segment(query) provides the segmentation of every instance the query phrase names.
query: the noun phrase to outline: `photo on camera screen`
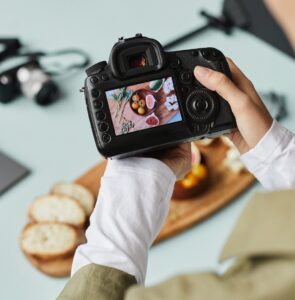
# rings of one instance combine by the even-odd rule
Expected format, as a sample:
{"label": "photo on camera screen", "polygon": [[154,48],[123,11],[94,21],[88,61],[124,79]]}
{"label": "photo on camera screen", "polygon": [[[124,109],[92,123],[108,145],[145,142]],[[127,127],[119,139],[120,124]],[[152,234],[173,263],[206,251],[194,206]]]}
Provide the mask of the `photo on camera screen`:
{"label": "photo on camera screen", "polygon": [[164,125],[181,121],[182,120],[178,100],[176,96],[172,77],[168,77],[138,84],[107,91],[106,95],[111,115],[115,133],[116,135],[120,135]]}

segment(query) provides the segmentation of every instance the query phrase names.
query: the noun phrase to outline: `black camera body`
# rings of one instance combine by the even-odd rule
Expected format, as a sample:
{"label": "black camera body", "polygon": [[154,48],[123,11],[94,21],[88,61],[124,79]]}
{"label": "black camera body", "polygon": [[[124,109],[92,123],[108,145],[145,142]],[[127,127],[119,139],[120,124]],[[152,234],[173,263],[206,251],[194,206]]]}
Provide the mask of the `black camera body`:
{"label": "black camera body", "polygon": [[207,137],[213,138],[232,131],[236,126],[235,119],[227,102],[214,92],[210,91],[200,84],[193,76],[193,69],[198,65],[207,67],[221,72],[230,77],[230,71],[225,57],[219,50],[212,48],[205,48],[171,52],[165,52],[158,41],[137,34],[134,38],[120,39],[114,46],[110,55],[109,62],[99,62],[86,70],[87,76],[85,83],[84,90],[89,117],[95,141],[99,152],[106,157],[125,157],[182,143]]}

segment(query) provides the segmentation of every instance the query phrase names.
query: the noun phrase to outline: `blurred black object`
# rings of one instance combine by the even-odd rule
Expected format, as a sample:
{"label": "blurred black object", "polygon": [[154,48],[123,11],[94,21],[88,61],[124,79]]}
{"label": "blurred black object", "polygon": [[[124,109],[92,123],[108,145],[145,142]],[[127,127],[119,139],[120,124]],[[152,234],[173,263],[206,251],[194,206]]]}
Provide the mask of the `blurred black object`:
{"label": "blurred black object", "polygon": [[168,49],[178,45],[203,32],[209,29],[218,29],[229,35],[231,32],[233,27],[231,22],[226,18],[224,16],[216,17],[210,14],[205,11],[201,11],[200,14],[202,16],[207,20],[206,24],[194,30],[189,32],[186,34],[171,41],[164,45],[164,49]]}
{"label": "blurred black object", "polygon": [[13,186],[15,184],[20,180],[30,173],[30,171],[24,166],[17,162],[0,151],[0,195],[9,188]]}
{"label": "blurred black object", "polygon": [[189,32],[164,45],[165,50],[171,48],[194,37],[199,34],[209,29],[217,29],[222,31],[227,34],[231,34],[232,30],[236,27],[240,28],[254,35],[263,40],[287,54],[295,58],[295,53],[284,32],[270,13],[262,0],[225,0],[223,4],[222,12],[220,16],[215,17],[204,11],[199,12],[207,21],[203,26]]}
{"label": "blurred black object", "polygon": [[266,6],[263,0],[225,0],[223,6],[223,10],[222,15],[234,26],[244,29],[254,35],[263,40],[287,54],[295,58],[295,53],[283,30],[278,24]]}
{"label": "blurred black object", "polygon": [[21,47],[22,46],[20,42],[17,38],[3,38],[5,39],[0,39],[0,46],[1,44],[4,49],[0,52],[0,62],[6,58],[7,57],[15,54]]}
{"label": "blurred black object", "polygon": [[261,93],[260,95],[263,100],[273,118],[274,118],[278,121],[282,121],[284,119],[288,116],[288,112],[287,108],[286,97],[273,91],[272,91],[265,93]]}
{"label": "blurred black object", "polygon": [[[0,102],[4,103],[8,103],[15,99],[18,96],[22,94],[28,98],[33,100],[40,105],[48,105],[57,99],[59,94],[59,90],[57,85],[52,78],[52,76],[67,74],[72,70],[86,67],[90,61],[88,54],[79,49],[65,49],[53,52],[40,52],[23,51],[21,42],[15,38],[9,39],[0,39],[0,44],[4,45],[4,50],[0,54],[0,62],[16,59],[22,57],[24,61],[0,73]],[[69,54],[75,54],[81,57],[82,61],[77,63],[73,63],[66,68],[55,70],[51,70],[40,62],[42,57],[55,57]]]}

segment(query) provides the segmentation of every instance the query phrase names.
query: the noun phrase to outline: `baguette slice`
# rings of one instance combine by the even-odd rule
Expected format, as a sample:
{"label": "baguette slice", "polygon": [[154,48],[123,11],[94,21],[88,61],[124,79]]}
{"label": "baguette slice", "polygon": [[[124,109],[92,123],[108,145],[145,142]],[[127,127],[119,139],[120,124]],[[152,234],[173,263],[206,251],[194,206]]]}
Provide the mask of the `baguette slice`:
{"label": "baguette slice", "polygon": [[54,185],[51,190],[50,193],[56,195],[65,195],[71,197],[75,199],[80,203],[84,210],[87,216],[90,216],[93,210],[95,202],[95,199],[92,193],[87,189],[81,185],[74,183],[62,183],[62,182]]}
{"label": "baguette slice", "polygon": [[32,221],[39,222],[58,222],[73,225],[79,227],[83,227],[86,221],[86,216],[84,211],[80,204],[76,200],[66,196],[58,195],[46,195],[38,197],[34,200],[29,209],[29,216]]}
{"label": "baguette slice", "polygon": [[24,229],[21,234],[20,242],[21,248],[25,254],[45,261],[52,259],[60,259],[69,256],[73,254],[77,246],[80,241],[78,233],[72,226],[64,224],[56,223],[32,223],[27,225]]}
{"label": "baguette slice", "polygon": [[[45,274],[54,277],[62,277],[70,275],[74,252],[77,246],[85,242],[86,240],[84,231],[67,225],[55,223],[37,223],[33,224],[28,224],[24,229],[21,235],[21,247],[26,257],[32,265]],[[58,251],[53,251],[55,247],[48,244],[50,243],[56,247],[61,238],[64,239],[64,243],[59,247]],[[34,245],[38,239],[44,242],[37,242],[41,248],[37,249]],[[74,235],[73,230],[75,231],[76,240],[72,239],[72,235]]]}

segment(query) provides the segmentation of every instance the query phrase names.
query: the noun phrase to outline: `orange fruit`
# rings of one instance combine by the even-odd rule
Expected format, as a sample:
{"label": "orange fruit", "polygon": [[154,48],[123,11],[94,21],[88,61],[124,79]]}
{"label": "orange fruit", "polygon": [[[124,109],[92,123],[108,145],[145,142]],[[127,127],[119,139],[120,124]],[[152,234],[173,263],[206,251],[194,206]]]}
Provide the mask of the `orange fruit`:
{"label": "orange fruit", "polygon": [[145,109],[143,107],[139,107],[137,111],[138,113],[138,114],[142,115],[145,114]]}
{"label": "orange fruit", "polygon": [[132,108],[135,110],[136,110],[140,107],[139,106],[138,102],[133,102],[132,104]]}
{"label": "orange fruit", "polygon": [[197,177],[201,179],[203,179],[207,177],[208,173],[208,171],[206,167],[202,164],[197,164],[199,165],[194,165],[192,169],[192,174]]}
{"label": "orange fruit", "polygon": [[140,98],[138,94],[135,94],[132,96],[132,100],[136,102],[140,100]]}
{"label": "orange fruit", "polygon": [[190,173],[186,175],[184,179],[181,180],[181,185],[185,188],[191,188],[195,186],[199,183],[199,179],[191,173]]}

